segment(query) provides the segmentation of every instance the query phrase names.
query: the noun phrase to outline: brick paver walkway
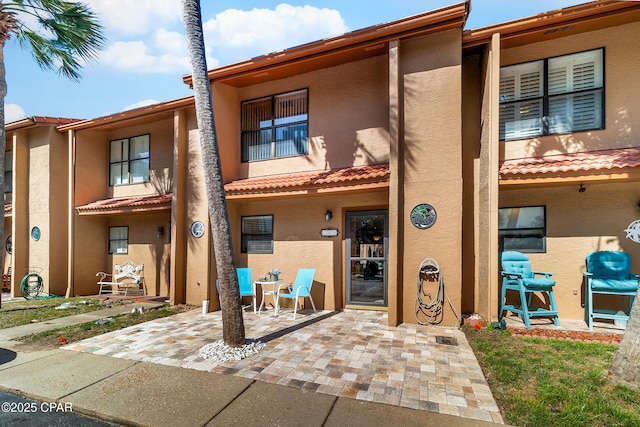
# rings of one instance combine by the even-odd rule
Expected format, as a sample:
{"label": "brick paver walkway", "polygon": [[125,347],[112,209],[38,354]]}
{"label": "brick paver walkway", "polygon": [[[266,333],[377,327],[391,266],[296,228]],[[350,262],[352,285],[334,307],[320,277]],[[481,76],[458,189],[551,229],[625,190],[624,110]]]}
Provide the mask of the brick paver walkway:
{"label": "brick paver walkway", "polygon": [[244,315],[246,338],[266,342],[266,347],[257,354],[241,361],[221,362],[202,359],[197,353],[200,348],[223,337],[220,311],[203,315],[198,310],[156,320],[67,345],[65,349],[239,376],[265,382],[294,387],[309,391],[430,411],[487,421],[503,423],[499,410],[473,353],[463,333],[455,328],[409,325],[387,326],[387,313],[378,311],[345,310],[341,312],[319,312],[315,314],[305,311],[294,321],[289,311],[273,318],[271,311],[259,315],[246,311]]}

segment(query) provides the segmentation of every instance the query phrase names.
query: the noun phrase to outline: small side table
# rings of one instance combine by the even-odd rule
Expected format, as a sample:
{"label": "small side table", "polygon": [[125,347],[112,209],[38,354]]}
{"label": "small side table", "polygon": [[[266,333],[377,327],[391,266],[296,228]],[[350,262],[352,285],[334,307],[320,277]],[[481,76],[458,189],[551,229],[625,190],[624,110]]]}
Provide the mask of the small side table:
{"label": "small side table", "polygon": [[258,314],[261,314],[262,307],[265,306],[265,295],[272,295],[275,304],[275,296],[276,290],[278,285],[284,282],[283,280],[271,281],[261,281],[259,280],[254,282],[256,284],[261,286],[262,296],[261,303],[258,310]]}

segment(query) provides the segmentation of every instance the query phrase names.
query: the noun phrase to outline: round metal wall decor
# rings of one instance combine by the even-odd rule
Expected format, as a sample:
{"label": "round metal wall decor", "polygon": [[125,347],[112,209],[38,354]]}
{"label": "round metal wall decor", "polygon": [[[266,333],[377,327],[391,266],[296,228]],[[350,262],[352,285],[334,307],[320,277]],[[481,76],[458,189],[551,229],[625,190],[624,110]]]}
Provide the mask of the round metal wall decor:
{"label": "round metal wall decor", "polygon": [[627,233],[625,237],[637,243],[640,243],[640,220],[635,220],[637,221],[633,221],[624,231]]}
{"label": "round metal wall decor", "polygon": [[9,235],[6,240],[5,245],[6,252],[9,254],[12,254],[12,237],[13,236]]}
{"label": "round metal wall decor", "polygon": [[424,203],[416,205],[412,210],[410,216],[411,223],[417,228],[422,229],[427,229],[434,225],[437,218],[437,214],[435,208],[429,204]]}
{"label": "round metal wall decor", "polygon": [[37,226],[36,226],[32,228],[31,232],[31,236],[34,241],[38,241],[39,240],[41,236],[41,232],[39,227]]}
{"label": "round metal wall decor", "polygon": [[205,228],[203,223],[200,221],[195,221],[191,226],[191,232],[194,237],[199,238],[203,236],[205,232]]}

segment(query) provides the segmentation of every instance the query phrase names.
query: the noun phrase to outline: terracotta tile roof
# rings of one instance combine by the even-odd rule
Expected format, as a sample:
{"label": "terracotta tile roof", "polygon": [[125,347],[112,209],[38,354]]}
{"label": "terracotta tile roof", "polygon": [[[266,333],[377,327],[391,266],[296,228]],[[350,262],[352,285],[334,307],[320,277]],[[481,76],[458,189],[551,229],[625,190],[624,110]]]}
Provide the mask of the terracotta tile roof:
{"label": "terracotta tile roof", "polygon": [[627,168],[631,168],[640,166],[640,147],[630,147],[632,148],[613,149],[585,152],[520,159],[514,159],[501,162],[499,172],[501,177],[512,175],[557,173],[568,172],[591,171]]}
{"label": "terracotta tile roof", "polygon": [[307,189],[315,187],[329,187],[350,186],[363,184],[387,182],[389,173],[389,164],[384,164],[342,168],[338,169],[279,175],[243,179],[226,183],[225,188],[227,195],[276,192],[282,190],[294,190]]}
{"label": "terracotta tile roof", "polygon": [[170,192],[165,194],[159,194],[127,197],[99,200],[76,208],[79,214],[103,214],[121,212],[130,212],[156,210],[163,210],[171,207],[172,195]]}
{"label": "terracotta tile roof", "polygon": [[7,216],[11,216],[12,214],[12,204],[10,203],[5,203],[4,206],[4,215]]}

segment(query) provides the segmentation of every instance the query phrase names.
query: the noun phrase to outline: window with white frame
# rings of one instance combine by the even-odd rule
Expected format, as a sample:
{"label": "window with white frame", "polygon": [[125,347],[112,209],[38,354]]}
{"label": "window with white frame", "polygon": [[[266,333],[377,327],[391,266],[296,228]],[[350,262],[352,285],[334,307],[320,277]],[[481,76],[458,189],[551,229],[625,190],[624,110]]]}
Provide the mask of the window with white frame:
{"label": "window with white frame", "polygon": [[501,250],[511,250],[523,252],[546,252],[546,210],[544,206],[531,206],[529,207],[518,207],[500,208],[498,213],[499,245]]}
{"label": "window with white frame", "polygon": [[241,253],[267,254],[273,253],[273,215],[262,215],[258,216],[249,216],[241,218]]}
{"label": "window with white frame", "polygon": [[513,140],[531,138],[546,135],[563,134],[586,130],[603,129],[604,122],[604,49],[588,51],[520,64],[502,67],[500,73],[500,140]]}
{"label": "window with white frame", "polygon": [[248,101],[242,102],[241,107],[241,160],[247,162],[308,154],[308,88]]}
{"label": "window with white frame", "polygon": [[124,226],[118,226],[116,227],[109,227],[109,254],[128,254],[128,227]]}
{"label": "window with white frame", "polygon": [[5,151],[4,168],[4,193],[12,193],[13,164],[13,151]]}
{"label": "window with white frame", "polygon": [[129,184],[143,183],[149,181],[149,134],[139,136],[110,141],[110,186]]}

